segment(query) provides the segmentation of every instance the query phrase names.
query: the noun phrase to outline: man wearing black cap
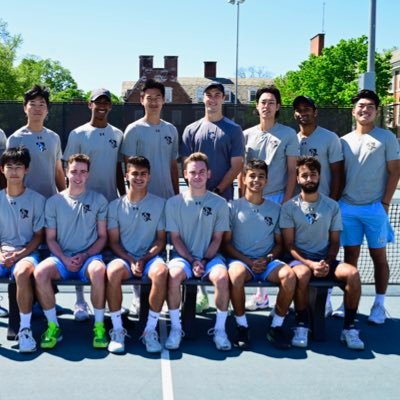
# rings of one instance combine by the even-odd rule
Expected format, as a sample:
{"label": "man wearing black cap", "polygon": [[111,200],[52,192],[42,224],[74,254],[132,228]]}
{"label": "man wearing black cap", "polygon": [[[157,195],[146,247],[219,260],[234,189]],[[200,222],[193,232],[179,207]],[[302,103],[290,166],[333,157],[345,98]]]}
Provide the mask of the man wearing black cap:
{"label": "man wearing black cap", "polygon": [[321,165],[321,178],[319,191],[335,200],[339,199],[342,182],[343,166],[343,156],[339,138],[335,133],[317,125],[317,121],[318,111],[315,103],[309,96],[297,96],[293,102],[294,114],[294,118],[299,124],[300,130],[297,135],[300,146],[300,155],[305,156],[312,156],[317,158]]}
{"label": "man wearing black cap", "polygon": [[[107,89],[99,88],[92,91],[88,106],[91,111],[91,118],[89,122],[77,128],[70,132],[66,148],[63,155],[63,160],[67,161],[72,154],[83,153],[90,157],[91,163],[91,172],[87,184],[87,188],[100,193],[104,195],[109,202],[118,198],[117,185],[120,195],[125,194],[125,188],[121,165],[119,151],[123,136],[122,131],[108,123],[108,115],[112,108],[112,103],[111,94]],[[88,319],[89,317],[87,304],[84,299],[83,290],[82,286],[76,286],[77,299],[74,314],[75,319],[81,321]]]}
{"label": "man wearing black cap", "polygon": [[[182,157],[182,166],[187,157],[194,152],[201,152],[207,155],[211,172],[211,176],[207,182],[207,189],[223,197],[228,201],[233,199],[233,181],[241,171],[243,165],[244,149],[244,142],[243,133],[241,127],[233,121],[224,116],[222,110],[225,98],[225,90],[223,85],[218,82],[211,82],[204,88],[203,100],[205,107],[205,117],[191,124],[185,128],[182,139],[182,144],[180,153]],[[199,290],[203,295],[197,299],[196,312],[202,312],[208,308],[208,299],[204,288],[199,285]]]}
{"label": "man wearing black cap", "polygon": [[386,244],[394,240],[394,234],[388,218],[388,212],[391,201],[400,177],[400,162],[399,145],[395,135],[391,132],[375,126],[375,120],[380,102],[379,98],[374,91],[363,89],[352,99],[353,107],[352,114],[356,121],[356,129],[341,138],[344,159],[345,173],[345,184],[340,204],[343,222],[343,230],[341,236],[341,243],[344,247],[345,253],[345,262],[357,266],[361,244],[365,235],[368,243],[369,251],[375,268],[375,284],[376,296],[368,321],[374,324],[384,324],[386,317],[384,302],[385,294],[389,279],[389,268],[386,253]]}

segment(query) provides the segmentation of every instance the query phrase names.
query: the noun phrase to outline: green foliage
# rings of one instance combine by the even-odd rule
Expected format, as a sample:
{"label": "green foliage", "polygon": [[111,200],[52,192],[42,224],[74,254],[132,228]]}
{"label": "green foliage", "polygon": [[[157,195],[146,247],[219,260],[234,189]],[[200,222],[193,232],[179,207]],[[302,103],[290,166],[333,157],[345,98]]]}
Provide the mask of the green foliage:
{"label": "green foliage", "polygon": [[[285,75],[274,79],[275,84],[281,90],[283,104],[290,104],[297,95],[303,94],[312,97],[319,106],[351,106],[351,99],[358,90],[358,78],[360,74],[366,72],[367,66],[368,44],[366,35],[356,39],[342,40],[336,45],[324,49],[321,56],[310,55],[308,59],[301,63],[298,71],[290,71]],[[385,104],[391,77],[390,51],[385,51],[381,54],[376,53],[375,61],[376,81],[376,91]]]}

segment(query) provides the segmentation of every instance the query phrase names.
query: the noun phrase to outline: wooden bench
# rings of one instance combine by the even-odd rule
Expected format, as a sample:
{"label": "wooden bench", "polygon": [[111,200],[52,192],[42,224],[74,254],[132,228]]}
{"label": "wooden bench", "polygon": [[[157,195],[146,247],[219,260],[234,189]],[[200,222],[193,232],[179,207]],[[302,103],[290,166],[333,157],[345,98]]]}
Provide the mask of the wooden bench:
{"label": "wooden bench", "polygon": [[[313,281],[310,283],[309,294],[310,327],[314,340],[323,341],[325,337],[325,306],[328,288],[335,286],[339,286],[338,282],[332,281]],[[182,306],[181,313],[183,328],[185,332],[189,335],[196,316],[196,305],[197,285],[210,286],[211,282],[206,282],[195,279],[186,280],[182,285]],[[14,340],[18,332],[20,320],[18,307],[16,299],[16,283],[7,279],[0,279],[0,283],[8,284],[8,301],[9,310],[7,340]],[[123,285],[136,285],[140,286],[140,312],[139,319],[140,323],[145,323],[149,308],[149,296],[151,283],[134,279],[123,282]],[[89,283],[85,283],[75,280],[62,280],[53,282],[58,286],[89,286]],[[275,284],[268,282],[248,282],[245,287],[278,287]]]}

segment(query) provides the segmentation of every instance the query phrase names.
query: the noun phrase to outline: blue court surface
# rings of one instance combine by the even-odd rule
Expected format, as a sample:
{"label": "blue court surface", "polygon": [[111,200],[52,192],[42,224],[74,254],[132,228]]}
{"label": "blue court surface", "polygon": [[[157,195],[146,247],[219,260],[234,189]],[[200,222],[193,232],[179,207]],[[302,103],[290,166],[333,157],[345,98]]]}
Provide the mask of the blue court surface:
{"label": "blue court surface", "polygon": [[[391,316],[383,326],[368,326],[367,318],[373,299],[372,287],[365,285],[359,312],[359,327],[367,348],[361,352],[349,350],[338,341],[343,321],[331,319],[327,321],[327,340],[323,342],[311,342],[307,350],[293,348],[286,351],[274,349],[265,339],[269,311],[249,312],[248,317],[251,330],[252,348],[248,351],[218,352],[206,332],[214,324],[214,310],[197,317],[190,336],[183,340],[180,351],[165,351],[160,355],[148,355],[139,339],[143,328],[132,319],[126,327],[131,337],[126,340],[126,355],[110,355],[106,350],[94,350],[91,346],[91,334],[92,322],[73,322],[71,310],[60,317],[64,338],[55,349],[45,352],[40,350],[30,355],[19,354],[16,348],[16,342],[6,340],[7,319],[0,319],[0,400],[94,399],[98,400],[109,399],[161,399],[165,400],[264,399],[273,400],[309,399],[373,399],[398,400],[400,396],[400,286],[391,286],[386,302],[386,307]],[[61,287],[57,299],[57,303],[68,309],[72,309],[74,302],[74,295],[68,287]],[[38,340],[45,327],[45,320],[34,319],[33,326],[34,336]],[[333,299],[334,308],[341,303],[340,291],[335,289]],[[161,337],[165,341],[167,322],[164,318],[160,325]],[[125,288],[124,305],[129,306],[131,297],[129,288]],[[0,285],[0,293],[3,297],[2,306],[6,304],[6,285]],[[228,320],[228,334],[234,331],[233,316]],[[270,303],[274,303],[276,289],[270,289]],[[287,319],[288,329],[294,321],[291,314]],[[212,301],[212,291],[209,287],[209,296]]]}

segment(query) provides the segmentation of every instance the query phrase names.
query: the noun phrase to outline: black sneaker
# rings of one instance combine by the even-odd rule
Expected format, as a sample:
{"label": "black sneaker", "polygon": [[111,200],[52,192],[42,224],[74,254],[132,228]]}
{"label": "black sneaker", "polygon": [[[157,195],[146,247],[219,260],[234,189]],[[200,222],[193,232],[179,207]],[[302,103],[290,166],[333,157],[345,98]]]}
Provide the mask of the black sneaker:
{"label": "black sneaker", "polygon": [[237,325],[237,329],[236,334],[233,341],[234,346],[243,349],[248,349],[250,345],[249,336],[249,329],[250,328],[239,325]]}
{"label": "black sneaker", "polygon": [[289,339],[285,333],[282,327],[269,327],[268,331],[267,332],[267,340],[275,347],[281,349],[288,349],[292,346]]}

